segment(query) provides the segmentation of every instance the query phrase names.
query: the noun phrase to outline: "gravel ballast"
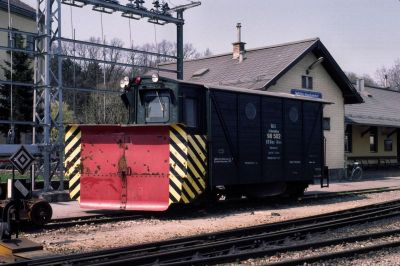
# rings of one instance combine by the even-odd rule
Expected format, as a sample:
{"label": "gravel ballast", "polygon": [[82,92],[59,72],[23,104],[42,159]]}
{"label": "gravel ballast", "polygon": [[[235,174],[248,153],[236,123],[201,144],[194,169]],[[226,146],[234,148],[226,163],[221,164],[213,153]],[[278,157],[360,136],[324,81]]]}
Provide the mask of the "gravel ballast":
{"label": "gravel ballast", "polygon": [[[25,233],[24,237],[43,244],[46,250],[56,253],[72,253],[96,250],[107,248],[119,247],[163,240],[186,236],[194,235],[275,222],[314,215],[387,201],[400,199],[400,191],[389,192],[331,199],[327,200],[318,200],[314,202],[300,203],[271,204],[261,208],[252,208],[250,203],[239,209],[232,208],[214,213],[204,210],[200,213],[193,215],[188,214],[184,219],[179,215],[179,219],[172,217],[165,219],[154,218],[94,225],[83,225],[67,228],[45,231],[38,233]],[[356,233],[366,229],[362,226],[358,229],[342,229],[344,234]],[[400,228],[400,224],[391,221],[386,229]]]}

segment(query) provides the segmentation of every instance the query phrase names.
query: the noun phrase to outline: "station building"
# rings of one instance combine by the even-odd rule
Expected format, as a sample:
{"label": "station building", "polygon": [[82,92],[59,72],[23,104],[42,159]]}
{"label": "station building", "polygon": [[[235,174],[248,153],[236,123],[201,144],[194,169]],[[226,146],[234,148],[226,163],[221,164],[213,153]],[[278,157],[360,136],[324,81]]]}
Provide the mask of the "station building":
{"label": "station building", "polygon": [[[314,97],[320,97],[332,103],[324,107],[324,133],[326,144],[326,164],[330,170],[330,176],[334,178],[340,178],[344,176],[345,158],[344,148],[345,144],[345,104],[359,104],[364,101],[337,63],[323,44],[320,39],[316,38],[252,49],[245,49],[245,43],[241,41],[239,36],[238,42],[233,43],[233,52],[192,60],[184,61],[184,80],[208,84],[227,85],[249,89],[307,95]],[[162,64],[160,68],[176,69],[176,63]],[[175,78],[173,74],[162,74],[172,78]]]}
{"label": "station building", "polygon": [[[37,32],[36,21],[36,10],[30,6],[18,0],[10,0],[10,11],[12,23],[12,28],[16,30],[34,33]],[[0,65],[4,65],[4,60],[10,61],[10,56],[6,52],[5,47],[15,47],[15,43],[11,43],[9,33],[5,31],[0,31],[0,46],[4,48],[0,50]],[[6,29],[9,27],[8,0],[0,0],[0,28],[4,28]],[[29,49],[33,50],[34,44],[34,40],[32,36],[20,35],[24,39],[24,43],[22,47],[18,47],[16,48]],[[4,81],[4,71],[0,68],[0,79]],[[15,37],[11,39],[15,41]]]}
{"label": "station building", "polygon": [[359,80],[355,86],[364,100],[364,104],[351,104],[345,106],[345,122],[346,126],[345,135],[345,154],[349,163],[357,161],[362,164],[363,169],[375,169],[382,170],[395,169],[399,167],[400,147],[400,92],[389,88],[385,88],[369,86],[364,86],[363,80]]}
{"label": "station building", "polygon": [[[35,33],[37,32],[36,21],[36,10],[30,6],[18,0],[10,0],[11,28],[18,31]],[[33,50],[34,46],[34,37],[24,34],[19,34],[23,41],[21,45],[17,45],[15,41],[17,37],[15,33],[10,40],[10,33],[4,30],[0,30],[0,77],[0,81],[7,81],[5,78],[4,71],[1,66],[6,67],[5,61],[10,62],[10,55],[7,51],[7,48],[12,47],[24,50]],[[9,28],[8,0],[0,0],[0,28],[5,29]],[[22,134],[21,138],[23,143],[31,143],[31,135]],[[6,136],[0,133],[0,143],[6,143]]]}

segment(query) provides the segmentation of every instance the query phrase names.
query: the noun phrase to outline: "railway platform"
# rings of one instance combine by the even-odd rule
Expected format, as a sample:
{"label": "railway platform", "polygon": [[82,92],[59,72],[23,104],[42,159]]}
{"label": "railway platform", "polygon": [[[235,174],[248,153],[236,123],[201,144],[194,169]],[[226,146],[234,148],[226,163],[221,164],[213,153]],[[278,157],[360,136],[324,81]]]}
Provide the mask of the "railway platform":
{"label": "railway platform", "polygon": [[304,195],[312,194],[332,192],[336,192],[356,190],[369,189],[377,188],[390,187],[400,186],[400,174],[399,176],[387,177],[381,177],[377,178],[369,177],[364,179],[358,180],[353,181],[349,180],[331,181],[328,188],[321,188],[319,184],[310,185]]}
{"label": "railway platform", "polygon": [[[305,193],[305,195],[318,194],[324,193],[357,190],[379,188],[400,186],[400,176],[393,177],[369,178],[357,181],[335,181],[331,182],[329,188],[321,188],[319,184],[310,185],[310,186]],[[87,217],[100,215],[105,214],[115,213],[115,211],[101,210],[88,209],[84,209],[80,208],[77,201],[65,201],[63,202],[57,202],[51,203],[53,210],[53,219],[61,219],[75,217]]]}

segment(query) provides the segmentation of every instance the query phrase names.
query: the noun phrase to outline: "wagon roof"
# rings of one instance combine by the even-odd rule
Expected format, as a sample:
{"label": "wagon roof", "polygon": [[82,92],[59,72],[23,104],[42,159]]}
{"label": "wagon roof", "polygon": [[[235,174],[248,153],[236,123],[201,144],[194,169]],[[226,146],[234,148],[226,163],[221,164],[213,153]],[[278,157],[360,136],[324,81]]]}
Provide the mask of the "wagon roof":
{"label": "wagon roof", "polygon": [[[232,54],[228,53],[197,59],[184,61],[184,80],[220,85],[230,85],[247,89],[262,90],[266,90],[303,58],[311,52],[318,57],[324,57],[322,64],[335,82],[342,91],[344,98],[346,104],[353,103],[361,103],[362,99],[344,73],[319,39],[320,38],[314,38],[299,41],[252,49],[246,49],[245,58],[240,64],[237,60],[232,60]],[[164,69],[176,70],[176,63],[164,63],[159,66]],[[174,77],[175,73],[166,73],[162,75],[169,77]]]}
{"label": "wagon roof", "polygon": [[[218,85],[210,83],[206,83],[191,81],[184,81],[162,76],[161,75],[159,80],[176,82],[184,84],[194,85],[204,87],[211,90],[221,90],[228,91],[237,92],[256,95],[262,95],[266,96],[283,98],[296,99],[307,101],[318,102],[326,104],[334,104],[331,102],[327,101],[323,99],[303,96],[297,95],[281,92],[273,92],[262,90],[252,90],[244,88],[234,86]],[[142,79],[150,79],[150,76],[143,76]]]}
{"label": "wagon roof", "polygon": [[282,92],[272,92],[260,90],[252,90],[235,87],[229,86],[222,86],[211,84],[205,84],[204,86],[209,89],[214,90],[220,90],[237,92],[256,95],[262,95],[266,96],[283,98],[296,99],[307,101],[318,102],[326,104],[332,104],[334,103],[318,98],[309,97],[296,95]]}

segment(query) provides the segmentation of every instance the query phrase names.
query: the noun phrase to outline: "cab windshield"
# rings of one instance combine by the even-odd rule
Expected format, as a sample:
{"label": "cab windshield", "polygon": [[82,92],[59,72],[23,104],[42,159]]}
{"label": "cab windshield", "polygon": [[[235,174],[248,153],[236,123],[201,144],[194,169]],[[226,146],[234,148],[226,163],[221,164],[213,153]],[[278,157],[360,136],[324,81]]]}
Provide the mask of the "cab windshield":
{"label": "cab windshield", "polygon": [[147,123],[158,122],[168,122],[170,114],[170,98],[169,93],[162,92],[156,91],[150,91],[145,93],[144,97],[145,111],[145,120]]}

